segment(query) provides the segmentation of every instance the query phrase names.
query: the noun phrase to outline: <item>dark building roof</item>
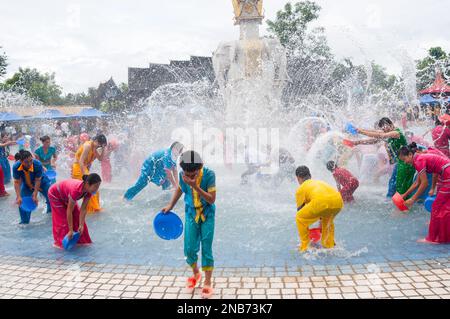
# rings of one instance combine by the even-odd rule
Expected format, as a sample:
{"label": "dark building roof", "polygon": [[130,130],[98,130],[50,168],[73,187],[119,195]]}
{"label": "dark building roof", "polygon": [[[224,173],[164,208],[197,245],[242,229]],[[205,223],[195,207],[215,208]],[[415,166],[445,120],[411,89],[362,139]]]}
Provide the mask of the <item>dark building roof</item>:
{"label": "dark building roof", "polygon": [[181,61],[177,60],[172,61],[168,64],[160,64],[150,63],[149,68],[128,68],[128,84],[130,97],[134,101],[147,98],[159,87],[166,84],[175,83],[180,83],[185,82],[190,83],[202,80],[207,80],[212,83],[215,78],[211,57],[190,56],[190,60],[185,60]]}

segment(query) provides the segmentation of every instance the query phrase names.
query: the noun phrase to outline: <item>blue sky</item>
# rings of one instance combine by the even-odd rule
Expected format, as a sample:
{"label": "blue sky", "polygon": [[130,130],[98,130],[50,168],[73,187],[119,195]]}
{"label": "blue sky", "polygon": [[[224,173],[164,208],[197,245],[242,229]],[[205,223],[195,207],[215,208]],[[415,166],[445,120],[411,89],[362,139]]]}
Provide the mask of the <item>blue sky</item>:
{"label": "blue sky", "polygon": [[[238,28],[233,25],[231,0],[76,0],[72,1],[50,0],[24,0],[4,1],[8,4],[3,4],[0,13],[0,44],[9,57],[8,76],[15,72],[19,66],[35,67],[42,71],[56,73],[57,82],[68,92],[82,91],[112,76],[118,82],[127,81],[127,66],[145,67],[150,62],[166,62],[170,59],[183,59],[193,55],[211,55],[221,41],[238,39]],[[450,0],[419,1],[393,0],[362,1],[358,0],[317,0],[323,9],[317,25],[325,26],[329,44],[337,58],[351,57],[361,64],[372,59],[387,67],[390,72],[399,73],[404,60],[421,58],[430,46],[440,45],[450,52],[449,22]],[[273,19],[277,10],[284,6],[285,0],[265,0],[265,16]],[[266,28],[264,24],[261,29],[264,33]]]}

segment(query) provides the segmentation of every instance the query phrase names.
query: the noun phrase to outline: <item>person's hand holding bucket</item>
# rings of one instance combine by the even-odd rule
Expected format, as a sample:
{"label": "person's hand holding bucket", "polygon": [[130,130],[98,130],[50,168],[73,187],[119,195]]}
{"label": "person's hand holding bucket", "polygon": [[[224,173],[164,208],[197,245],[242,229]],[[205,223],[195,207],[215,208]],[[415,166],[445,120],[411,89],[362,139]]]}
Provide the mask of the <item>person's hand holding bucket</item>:
{"label": "person's hand holding bucket", "polygon": [[353,135],[357,135],[358,133],[358,131],[356,127],[351,123],[347,123],[345,127],[345,130],[349,133]]}

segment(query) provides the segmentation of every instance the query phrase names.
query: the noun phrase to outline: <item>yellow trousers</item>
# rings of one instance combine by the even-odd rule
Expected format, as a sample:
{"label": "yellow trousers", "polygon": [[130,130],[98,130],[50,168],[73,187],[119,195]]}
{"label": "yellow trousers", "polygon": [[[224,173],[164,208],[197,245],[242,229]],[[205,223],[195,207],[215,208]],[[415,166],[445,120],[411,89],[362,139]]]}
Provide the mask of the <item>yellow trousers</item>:
{"label": "yellow trousers", "polygon": [[301,242],[299,249],[303,252],[307,250],[310,242],[309,233],[309,226],[313,224],[321,219],[322,231],[321,243],[324,248],[332,248],[335,246],[334,235],[334,219],[339,212],[341,211],[342,207],[334,208],[329,208],[324,205],[319,205],[324,207],[318,208],[313,203],[309,203],[296,213],[296,222]]}
{"label": "yellow trousers", "polygon": [[[87,208],[87,213],[91,213],[90,214],[99,212],[103,209],[100,206],[100,200],[99,191],[97,191],[97,193],[93,196],[91,198],[88,203]],[[72,178],[75,179],[82,180],[83,172],[82,174],[81,169],[78,163],[74,163],[72,167]]]}

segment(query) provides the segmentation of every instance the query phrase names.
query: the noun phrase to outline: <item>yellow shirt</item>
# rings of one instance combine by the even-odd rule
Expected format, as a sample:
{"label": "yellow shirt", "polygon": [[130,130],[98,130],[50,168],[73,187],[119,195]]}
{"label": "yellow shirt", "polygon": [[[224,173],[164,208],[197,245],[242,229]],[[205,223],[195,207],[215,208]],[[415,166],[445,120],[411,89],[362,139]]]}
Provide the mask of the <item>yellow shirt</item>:
{"label": "yellow shirt", "polygon": [[297,210],[300,210],[303,206],[307,204],[311,205],[311,209],[317,212],[317,213],[327,209],[335,209],[343,207],[343,201],[341,195],[335,188],[328,184],[322,181],[318,180],[307,180],[301,185],[299,187],[296,192],[296,198]]}

